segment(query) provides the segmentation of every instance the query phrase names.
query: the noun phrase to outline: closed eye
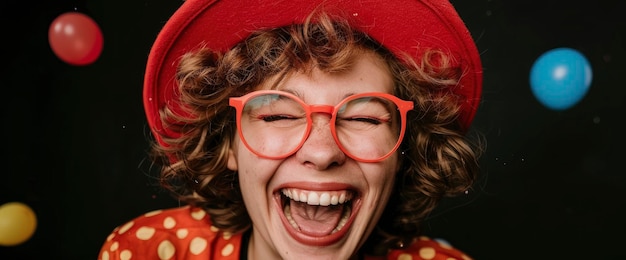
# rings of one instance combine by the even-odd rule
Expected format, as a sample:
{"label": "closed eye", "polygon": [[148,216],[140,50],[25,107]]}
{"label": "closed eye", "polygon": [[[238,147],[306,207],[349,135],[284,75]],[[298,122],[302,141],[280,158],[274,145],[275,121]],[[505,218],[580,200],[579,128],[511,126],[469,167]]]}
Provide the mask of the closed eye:
{"label": "closed eye", "polygon": [[342,121],[355,122],[359,122],[368,123],[374,125],[378,125],[384,123],[386,123],[390,120],[376,118],[372,117],[351,117],[349,118],[342,118]]}
{"label": "closed eye", "polygon": [[281,120],[295,120],[299,118],[293,116],[287,115],[282,115],[278,114],[276,115],[259,115],[257,118],[266,122],[273,122]]}

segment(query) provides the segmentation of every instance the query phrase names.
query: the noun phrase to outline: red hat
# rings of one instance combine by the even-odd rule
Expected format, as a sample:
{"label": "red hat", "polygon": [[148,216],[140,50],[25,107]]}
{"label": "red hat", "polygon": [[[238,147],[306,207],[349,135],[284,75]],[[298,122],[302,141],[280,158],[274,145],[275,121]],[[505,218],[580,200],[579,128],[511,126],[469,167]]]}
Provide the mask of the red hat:
{"label": "red hat", "polygon": [[482,87],[482,69],[479,54],[470,33],[454,8],[448,0],[392,0],[388,1],[322,0],[186,0],[164,26],[156,39],[149,55],[144,81],[144,105],[149,125],[157,140],[161,141],[160,133],[172,137],[180,135],[171,129],[164,129],[158,110],[166,105],[175,111],[181,111],[177,102],[172,100],[176,93],[175,73],[179,57],[185,53],[198,48],[201,44],[214,50],[226,51],[249,35],[252,31],[263,28],[272,28],[303,22],[311,12],[321,6],[327,13],[339,10],[344,14],[348,14],[358,30],[364,32],[401,58],[401,53],[411,54],[417,61],[422,50],[429,48],[441,50],[448,53],[464,73],[459,85],[454,89],[455,93],[466,97],[459,120],[463,127],[469,128],[479,104]]}

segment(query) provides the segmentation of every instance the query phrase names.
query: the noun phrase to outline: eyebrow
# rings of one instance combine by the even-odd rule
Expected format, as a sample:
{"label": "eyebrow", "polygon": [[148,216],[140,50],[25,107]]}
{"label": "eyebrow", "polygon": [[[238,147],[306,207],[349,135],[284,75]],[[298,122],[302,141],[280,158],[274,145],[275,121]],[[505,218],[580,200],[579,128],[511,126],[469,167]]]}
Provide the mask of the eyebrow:
{"label": "eyebrow", "polygon": [[[304,96],[301,92],[291,89],[288,88],[284,89],[277,89],[277,90],[285,92],[292,94],[296,96],[306,103],[308,104],[305,100]],[[351,96],[357,94],[353,92],[348,92],[350,93],[346,93],[340,100],[341,101]]]}

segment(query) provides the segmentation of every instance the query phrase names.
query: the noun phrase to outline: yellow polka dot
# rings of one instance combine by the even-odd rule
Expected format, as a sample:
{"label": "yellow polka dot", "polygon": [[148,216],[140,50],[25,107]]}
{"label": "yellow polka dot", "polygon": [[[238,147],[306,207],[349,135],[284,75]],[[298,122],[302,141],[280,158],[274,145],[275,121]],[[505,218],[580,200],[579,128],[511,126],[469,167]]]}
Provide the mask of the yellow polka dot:
{"label": "yellow polka dot", "polygon": [[230,244],[228,244],[223,248],[221,252],[222,256],[227,256],[231,255],[234,251],[234,247],[233,245],[229,243]]}
{"label": "yellow polka dot", "polygon": [[125,250],[120,253],[120,260],[130,260],[132,257],[132,252],[129,250]]}
{"label": "yellow polka dot", "polygon": [[168,260],[170,259],[174,256],[175,252],[175,248],[173,244],[169,241],[167,240],[163,240],[158,246],[157,253],[159,257],[159,259],[164,260]]}
{"label": "yellow polka dot", "polygon": [[398,256],[398,260],[411,260],[413,259],[411,255],[409,254],[402,254]]}
{"label": "yellow polka dot", "polygon": [[136,233],[136,237],[141,240],[148,240],[152,238],[152,237],[155,233],[155,229],[151,227],[144,227],[146,226],[139,228]]}
{"label": "yellow polka dot", "polygon": [[225,240],[229,240],[232,236],[233,235],[229,232],[225,232],[223,233],[223,237]]}
{"label": "yellow polka dot", "polygon": [[452,258],[450,257],[445,260],[458,260],[456,258]]}
{"label": "yellow polka dot", "polygon": [[163,226],[167,229],[169,229],[173,228],[176,224],[176,223],[175,219],[171,217],[166,217],[163,222]]}
{"label": "yellow polka dot", "polygon": [[428,241],[431,239],[425,236],[421,236],[420,235],[419,240],[424,241]]}
{"label": "yellow polka dot", "polygon": [[181,229],[177,230],[176,234],[179,239],[185,239],[183,238],[187,237],[188,233],[189,233],[187,229]]}
{"label": "yellow polka dot", "polygon": [[104,251],[101,257],[101,260],[109,260],[109,253],[106,251]]}
{"label": "yellow polka dot", "polygon": [[436,251],[431,247],[424,247],[419,250],[419,256],[424,259],[433,259],[436,255]]}
{"label": "yellow polka dot", "polygon": [[163,211],[161,210],[156,210],[149,212],[143,215],[146,217],[149,217],[157,215],[161,213]]}
{"label": "yellow polka dot", "polygon": [[114,243],[112,243],[109,249],[111,252],[112,250],[112,252],[117,250],[119,246],[119,244],[116,240]]}
{"label": "yellow polka dot", "polygon": [[212,225],[211,224],[210,229],[212,232],[217,232],[220,230],[218,228]]}
{"label": "yellow polka dot", "polygon": [[114,232],[110,234],[109,235],[106,240],[106,241],[110,241],[115,237],[115,233]]}
{"label": "yellow polka dot", "polygon": [[206,214],[207,213],[203,210],[197,210],[191,213],[192,218],[197,219],[195,220],[200,220],[204,218]]}
{"label": "yellow polka dot", "polygon": [[131,221],[127,223],[120,228],[118,232],[120,234],[122,234],[129,230],[134,224],[134,223],[135,222]]}
{"label": "yellow polka dot", "polygon": [[474,260],[472,258],[466,255],[462,255],[462,258],[465,260]]}
{"label": "yellow polka dot", "polygon": [[200,237],[195,237],[197,238],[192,239],[190,243],[189,248],[190,252],[195,255],[199,255],[201,253],[206,249],[208,244],[207,240],[204,239]]}

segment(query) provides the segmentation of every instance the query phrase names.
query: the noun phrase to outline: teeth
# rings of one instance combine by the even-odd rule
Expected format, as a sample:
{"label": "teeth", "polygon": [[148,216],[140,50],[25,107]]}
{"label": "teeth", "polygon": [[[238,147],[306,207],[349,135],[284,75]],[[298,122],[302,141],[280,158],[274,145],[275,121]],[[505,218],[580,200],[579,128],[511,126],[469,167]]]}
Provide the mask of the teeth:
{"label": "teeth", "polygon": [[[304,202],[308,201],[307,200],[307,195],[303,192],[301,192],[299,196],[299,201]],[[294,193],[297,194],[299,193]]]}
{"label": "teeth", "polygon": [[319,198],[319,205],[322,206],[327,206],[331,204],[331,198],[329,194],[327,193],[322,193]]}
{"label": "teeth", "polygon": [[339,202],[339,197],[337,196],[332,196],[331,198],[330,196],[330,201],[329,203],[333,205],[337,205]]}
{"label": "teeth", "polygon": [[310,192],[307,199],[307,204],[312,205],[320,205],[320,200],[319,195],[315,192]]}
{"label": "teeth", "polygon": [[310,191],[295,189],[282,189],[282,194],[287,197],[295,201],[306,203],[310,205],[318,205],[323,206],[336,205],[345,203],[351,199],[352,195],[347,191]]}
{"label": "teeth", "polygon": [[291,206],[287,205],[284,208],[284,213],[287,219],[291,225],[291,226],[297,230],[300,230],[299,226],[297,224],[293,218],[291,214],[290,207]]}
{"label": "teeth", "polygon": [[344,213],[338,224],[335,228],[332,233],[336,232],[340,230],[344,227],[348,220],[351,213],[351,208],[349,207],[348,206],[346,210],[344,210]]}

